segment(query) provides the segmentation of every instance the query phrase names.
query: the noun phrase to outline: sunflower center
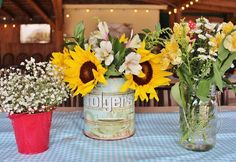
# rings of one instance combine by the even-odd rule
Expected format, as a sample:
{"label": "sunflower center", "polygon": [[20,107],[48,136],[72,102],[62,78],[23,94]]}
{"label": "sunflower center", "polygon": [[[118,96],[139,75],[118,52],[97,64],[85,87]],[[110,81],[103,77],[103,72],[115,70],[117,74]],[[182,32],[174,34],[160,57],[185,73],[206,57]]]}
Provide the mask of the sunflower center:
{"label": "sunflower center", "polygon": [[86,83],[94,79],[94,76],[92,70],[93,69],[97,70],[97,68],[95,64],[90,61],[85,62],[81,67],[80,72],[80,78],[83,83]]}
{"label": "sunflower center", "polygon": [[153,72],[152,67],[150,63],[146,61],[146,62],[141,63],[140,65],[142,66],[142,70],[145,75],[145,77],[141,78],[135,75],[133,76],[133,80],[139,85],[144,85],[149,83],[152,78]]}

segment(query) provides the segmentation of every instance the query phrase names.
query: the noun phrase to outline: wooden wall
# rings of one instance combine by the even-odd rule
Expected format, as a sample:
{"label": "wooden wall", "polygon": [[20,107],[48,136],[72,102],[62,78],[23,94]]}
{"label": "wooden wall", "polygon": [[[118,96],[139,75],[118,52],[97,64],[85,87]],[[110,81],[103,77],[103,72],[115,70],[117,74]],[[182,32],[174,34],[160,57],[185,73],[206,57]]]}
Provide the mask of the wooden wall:
{"label": "wooden wall", "polygon": [[[25,44],[21,44],[20,41],[20,26],[18,25],[17,24],[15,28],[13,28],[12,24],[8,24],[6,29],[5,27],[4,29],[4,24],[0,24],[0,61],[6,53],[10,53],[14,54],[15,58],[16,58],[19,53],[25,53],[30,56],[31,56],[36,53],[38,53],[42,55],[44,60],[46,60],[48,55],[54,51],[55,51],[55,35],[53,31],[51,34],[51,42],[47,44],[31,44],[33,43]],[[1,64],[3,64],[2,61],[1,62]]]}

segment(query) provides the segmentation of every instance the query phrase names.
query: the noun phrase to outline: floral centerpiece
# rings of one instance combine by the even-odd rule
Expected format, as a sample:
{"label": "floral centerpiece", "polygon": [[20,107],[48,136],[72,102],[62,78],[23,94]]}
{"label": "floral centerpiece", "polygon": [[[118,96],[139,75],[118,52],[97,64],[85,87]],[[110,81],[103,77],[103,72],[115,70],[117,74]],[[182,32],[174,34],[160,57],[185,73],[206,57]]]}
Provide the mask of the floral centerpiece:
{"label": "floral centerpiece", "polygon": [[63,82],[62,72],[59,68],[47,62],[34,63],[36,61],[32,58],[21,63],[21,67],[17,68],[1,69],[0,74],[0,111],[9,113],[9,117],[12,121],[12,123],[15,133],[16,140],[18,147],[18,152],[26,154],[32,154],[41,152],[47,150],[48,146],[49,132],[52,114],[52,110],[55,109],[55,106],[61,103],[68,98],[68,89],[67,85]]}
{"label": "floral centerpiece", "polygon": [[[99,22],[97,26],[98,30],[92,32],[87,40],[85,39],[84,34],[85,29],[83,23],[80,23],[75,30],[74,37],[66,39],[66,47],[62,53],[58,52],[53,53],[52,63],[61,67],[64,69],[65,81],[69,86],[73,94],[76,95],[80,94],[84,96],[85,112],[85,118],[88,122],[98,116],[105,116],[100,114],[100,112],[89,111],[87,108],[100,108],[105,111],[112,111],[112,108],[116,107],[124,110],[116,113],[114,112],[110,113],[107,118],[117,120],[127,118],[128,114],[134,114],[134,109],[133,94],[126,96],[120,95],[126,93],[130,94],[134,92],[134,98],[136,101],[139,97],[142,101],[147,101],[154,98],[159,101],[155,88],[169,84],[170,79],[166,77],[172,74],[161,67],[162,58],[161,55],[157,55],[151,52],[158,45],[163,45],[164,39],[159,36],[162,34],[168,34],[170,30],[166,29],[161,30],[159,25],[156,26],[156,30],[152,32],[146,28],[142,34],[133,34],[133,31],[128,39],[124,33],[119,38],[112,36],[109,32],[108,26],[106,22]],[[93,134],[97,134],[93,138],[104,138],[105,134],[98,135],[102,128],[94,128]],[[118,132],[115,134],[124,134],[113,130],[107,131],[112,128],[109,126],[105,132],[109,132],[113,138],[112,139],[116,138],[112,132]],[[97,99],[93,94],[101,92],[101,96]],[[114,94],[111,100],[111,96],[103,97],[104,94]],[[105,119],[98,119],[95,123],[99,125],[98,121],[105,121]],[[126,137],[134,133],[132,129],[131,133],[124,135]],[[134,116],[132,115],[130,120],[134,121]],[[86,135],[91,136],[93,135],[87,133]],[[124,127],[123,125],[116,127]],[[127,133],[128,131],[123,131]]]}
{"label": "floral centerpiece", "polygon": [[166,64],[162,66],[167,66],[171,65],[176,72],[179,80],[172,88],[172,95],[181,108],[180,115],[181,138],[180,143],[187,149],[198,151],[205,151],[210,149],[215,145],[216,124],[215,113],[216,101],[215,92],[216,88],[221,91],[222,91],[224,87],[234,88],[233,86],[224,75],[227,69],[229,69],[236,57],[235,52],[236,33],[234,25],[230,22],[228,23],[218,24],[210,23],[206,18],[200,18],[195,21],[187,23],[183,21],[179,24],[175,23],[173,29],[173,34],[170,40],[165,43],[165,47],[161,52],[163,55]]}

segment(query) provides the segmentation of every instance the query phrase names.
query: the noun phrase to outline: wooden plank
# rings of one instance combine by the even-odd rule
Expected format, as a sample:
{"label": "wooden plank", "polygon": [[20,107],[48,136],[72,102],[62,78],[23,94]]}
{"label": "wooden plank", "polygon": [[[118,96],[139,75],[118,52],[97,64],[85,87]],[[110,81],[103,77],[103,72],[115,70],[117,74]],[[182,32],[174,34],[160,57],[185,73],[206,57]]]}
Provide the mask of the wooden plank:
{"label": "wooden plank", "polygon": [[224,7],[216,6],[201,4],[196,4],[194,5],[193,5],[189,7],[190,9],[205,10],[212,12],[225,13],[236,13],[236,7],[233,6],[229,8],[230,7]]}
{"label": "wooden plank", "polygon": [[138,1],[150,4],[164,4],[172,7],[174,8],[177,6],[173,3],[172,3],[167,0],[154,0],[156,1],[152,0],[135,0]]}
{"label": "wooden plank", "polygon": [[29,19],[33,17],[26,11],[16,2],[13,0],[7,0],[11,3],[19,10]]}
{"label": "wooden plank", "polygon": [[63,13],[62,4],[62,0],[52,0],[53,8],[55,16],[55,31],[56,37],[55,44],[56,44],[55,48],[57,48],[54,50],[58,51],[61,51],[63,46]]}
{"label": "wooden plank", "polygon": [[3,15],[12,19],[16,18],[14,17],[16,16],[12,15],[13,14],[3,8],[0,8],[0,13],[4,14]]}
{"label": "wooden plank", "polygon": [[31,0],[26,0],[33,9],[42,17],[45,21],[51,25],[52,29],[55,29],[55,24],[54,23],[48,16],[35,2]]}

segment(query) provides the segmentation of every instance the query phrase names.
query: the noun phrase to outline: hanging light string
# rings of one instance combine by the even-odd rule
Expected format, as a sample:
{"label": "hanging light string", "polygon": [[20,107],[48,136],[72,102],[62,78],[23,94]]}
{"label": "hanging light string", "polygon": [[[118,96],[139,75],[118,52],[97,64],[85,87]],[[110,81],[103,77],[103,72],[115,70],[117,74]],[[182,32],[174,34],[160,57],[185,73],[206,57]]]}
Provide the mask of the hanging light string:
{"label": "hanging light string", "polygon": [[[179,9],[183,11],[187,9],[191,6],[194,5],[194,4],[199,2],[199,0],[190,0],[189,2],[182,5]],[[178,9],[176,8],[173,9],[168,11],[169,16],[170,15],[174,13],[175,15],[178,11]]]}

